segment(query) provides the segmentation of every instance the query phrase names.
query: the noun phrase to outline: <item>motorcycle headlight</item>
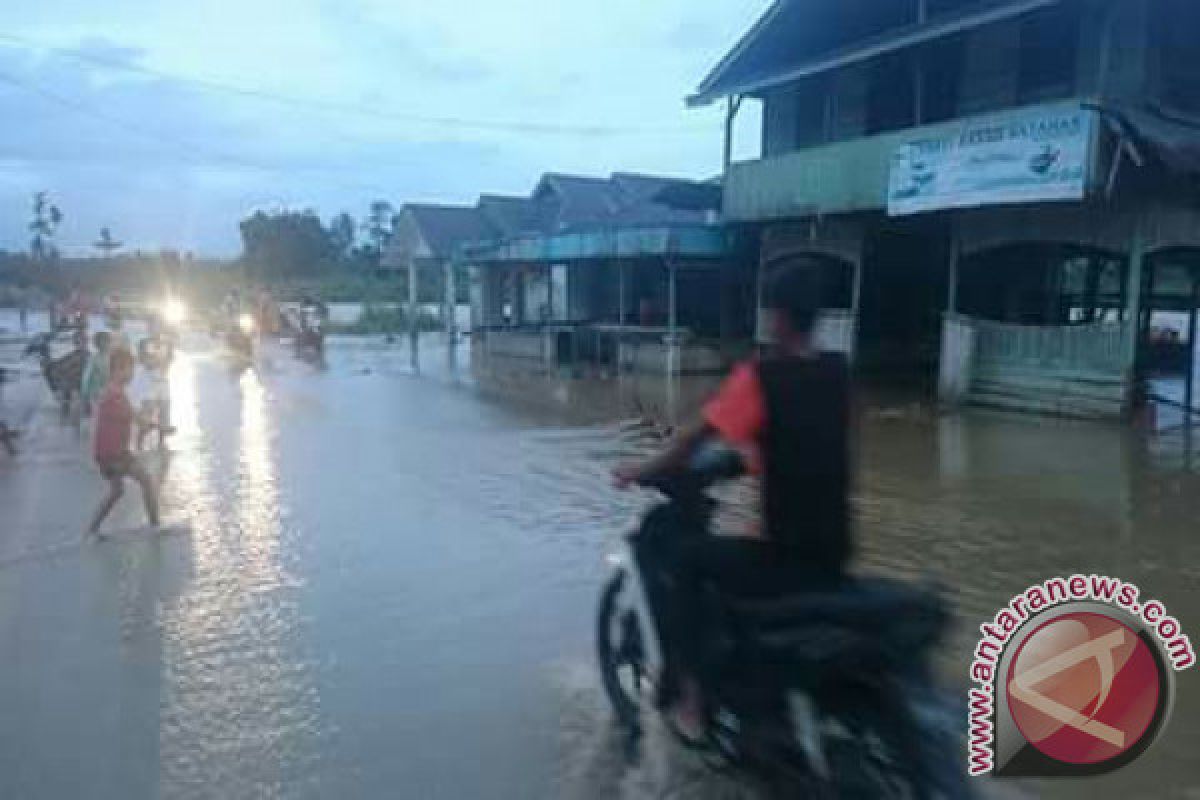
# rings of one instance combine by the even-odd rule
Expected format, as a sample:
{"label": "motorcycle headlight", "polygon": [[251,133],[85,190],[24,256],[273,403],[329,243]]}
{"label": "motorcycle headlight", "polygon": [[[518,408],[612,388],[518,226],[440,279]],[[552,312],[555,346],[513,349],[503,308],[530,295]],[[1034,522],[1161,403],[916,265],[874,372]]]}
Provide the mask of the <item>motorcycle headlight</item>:
{"label": "motorcycle headlight", "polygon": [[162,310],[163,319],[169,324],[175,326],[179,325],[186,321],[187,317],[187,308],[185,304],[177,298],[169,298],[164,304]]}
{"label": "motorcycle headlight", "polygon": [[254,332],[256,325],[252,316],[248,314],[243,314],[239,319],[239,326],[242,331],[247,334],[250,334]]}

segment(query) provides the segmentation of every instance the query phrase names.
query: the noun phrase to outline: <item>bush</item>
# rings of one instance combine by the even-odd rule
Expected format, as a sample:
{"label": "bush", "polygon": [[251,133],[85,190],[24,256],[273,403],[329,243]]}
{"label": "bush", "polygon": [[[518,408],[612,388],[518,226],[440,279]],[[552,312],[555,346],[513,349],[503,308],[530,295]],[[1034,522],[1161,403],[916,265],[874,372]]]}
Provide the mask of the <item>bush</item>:
{"label": "bush", "polygon": [[[408,315],[405,308],[398,306],[366,303],[359,317],[354,323],[340,325],[330,324],[330,331],[335,333],[365,335],[378,334],[400,333],[408,331]],[[441,330],[441,322],[436,316],[426,312],[418,312],[417,323],[418,330],[425,331]]]}

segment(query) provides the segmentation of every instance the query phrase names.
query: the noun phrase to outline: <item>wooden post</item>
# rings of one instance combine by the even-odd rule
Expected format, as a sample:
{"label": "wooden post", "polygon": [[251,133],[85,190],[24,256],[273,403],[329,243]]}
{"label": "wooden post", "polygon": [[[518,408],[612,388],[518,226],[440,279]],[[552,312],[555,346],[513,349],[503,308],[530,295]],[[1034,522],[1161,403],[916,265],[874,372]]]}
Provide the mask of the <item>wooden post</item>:
{"label": "wooden post", "polygon": [[680,344],[678,334],[677,303],[677,267],[673,260],[669,259],[665,263],[668,271],[668,315],[667,370],[670,377],[675,377],[679,371]]}
{"label": "wooden post", "polygon": [[733,95],[728,98],[727,102],[724,132],[723,158],[722,163],[723,167],[722,174],[727,175],[732,162],[734,127],[742,99],[740,95]]}
{"label": "wooden post", "polygon": [[1195,272],[1190,272],[1192,286],[1191,301],[1189,310],[1188,357],[1188,365],[1185,389],[1185,420],[1189,427],[1193,423],[1193,418],[1196,360],[1197,310],[1200,305],[1200,280]]}
{"label": "wooden post", "polygon": [[1140,212],[1136,220],[1130,250],[1129,269],[1126,281],[1126,334],[1124,362],[1130,389],[1132,389],[1135,374],[1140,333],[1140,319],[1142,307],[1142,295],[1145,252],[1144,229],[1142,216]]}
{"label": "wooden post", "polygon": [[857,357],[860,350],[859,333],[861,326],[861,304],[864,270],[865,244],[861,240],[853,265],[852,292],[851,304],[852,326],[849,359],[852,364],[857,362]]}
{"label": "wooden post", "polygon": [[1148,310],[1140,315],[1138,320],[1139,334],[1143,340],[1148,336],[1152,321],[1158,271],[1155,265],[1150,265],[1143,279],[1144,295],[1143,304],[1148,306]]}
{"label": "wooden post", "polygon": [[446,295],[445,299],[447,314],[444,324],[445,334],[447,340],[448,360],[452,368],[456,363],[458,329],[457,328],[457,258],[452,256],[446,263]]}
{"label": "wooden post", "polygon": [[765,272],[766,266],[762,251],[762,246],[760,243],[760,251],[755,278],[755,290],[754,329],[753,336],[756,347],[761,347],[765,342],[765,334],[762,317],[763,317],[765,281]]}
{"label": "wooden post", "polygon": [[445,291],[444,304],[446,308],[445,316],[443,320],[443,327],[446,334],[452,336],[456,333],[456,299],[456,261],[453,257],[446,262],[445,269]]}
{"label": "wooden post", "polygon": [[411,255],[408,260],[409,299],[408,306],[410,346],[410,358],[413,371],[419,370],[418,341],[418,313],[417,266],[415,256]]}
{"label": "wooden post", "polygon": [[625,260],[617,260],[618,280],[618,322],[621,327],[627,325],[627,265]]}
{"label": "wooden post", "polygon": [[958,312],[959,276],[961,253],[961,244],[956,225],[951,232],[947,300],[947,305],[946,309],[948,313],[953,314]]}
{"label": "wooden post", "polygon": [[676,333],[677,325],[677,271],[675,263],[670,259],[666,263],[668,274],[668,327],[672,336]]}

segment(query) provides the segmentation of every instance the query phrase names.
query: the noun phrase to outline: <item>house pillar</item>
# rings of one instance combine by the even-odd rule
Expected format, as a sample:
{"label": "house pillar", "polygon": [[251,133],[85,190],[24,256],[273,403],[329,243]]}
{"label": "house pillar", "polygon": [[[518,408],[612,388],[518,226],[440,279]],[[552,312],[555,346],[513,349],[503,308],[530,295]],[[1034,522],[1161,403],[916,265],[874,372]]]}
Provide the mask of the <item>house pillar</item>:
{"label": "house pillar", "polygon": [[408,316],[410,344],[410,357],[411,365],[414,371],[419,370],[418,342],[418,322],[417,317],[418,313],[417,266],[415,257],[410,256],[408,260],[408,273],[409,289]]}
{"label": "house pillar", "polygon": [[859,333],[861,326],[861,303],[864,274],[864,255],[865,245],[860,241],[858,251],[853,260],[853,271],[851,295],[851,314],[852,320],[848,356],[851,363],[855,362],[860,348],[859,343]]}
{"label": "house pillar", "polygon": [[618,324],[624,327],[627,323],[628,302],[627,297],[627,262],[623,259],[616,262],[618,274]]}
{"label": "house pillar", "polygon": [[678,293],[679,271],[673,259],[666,259],[667,275],[667,376],[673,378],[679,375],[680,340],[679,333],[679,302]]}
{"label": "house pillar", "polygon": [[946,311],[950,314],[956,314],[958,307],[959,284],[960,278],[961,244],[956,227],[951,231],[950,246]]}
{"label": "house pillar", "polygon": [[457,283],[456,279],[457,265],[457,258],[451,257],[446,263],[445,281],[446,287],[445,295],[446,315],[444,319],[444,326],[447,343],[448,360],[452,369],[455,365],[457,350],[457,340],[458,336],[457,323]]}
{"label": "house pillar", "polygon": [[961,316],[957,313],[962,246],[958,231],[955,226],[951,231],[946,308],[941,328],[939,371],[939,399],[948,406],[962,404],[968,397],[973,379],[975,332],[970,320]]}
{"label": "house pillar", "polygon": [[1192,267],[1188,272],[1191,280],[1191,291],[1189,309],[1188,332],[1188,348],[1187,371],[1185,389],[1185,405],[1187,409],[1185,418],[1190,428],[1194,421],[1191,411],[1196,407],[1194,403],[1196,386],[1197,356],[1198,351],[1196,341],[1198,330],[1198,312],[1200,312],[1200,275]]}
{"label": "house pillar", "polygon": [[1126,307],[1125,344],[1123,358],[1128,380],[1132,381],[1137,357],[1137,352],[1140,335],[1140,322],[1142,311],[1142,304],[1143,277],[1145,269],[1146,252],[1144,232],[1144,226],[1140,216],[1135,225],[1130,249],[1129,266],[1125,289]]}

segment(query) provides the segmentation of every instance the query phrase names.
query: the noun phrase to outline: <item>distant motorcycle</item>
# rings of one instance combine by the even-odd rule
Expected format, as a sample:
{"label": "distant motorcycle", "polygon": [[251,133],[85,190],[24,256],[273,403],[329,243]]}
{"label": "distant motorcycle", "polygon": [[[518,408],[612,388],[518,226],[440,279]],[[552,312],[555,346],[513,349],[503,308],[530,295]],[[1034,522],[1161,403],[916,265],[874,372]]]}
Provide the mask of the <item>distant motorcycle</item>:
{"label": "distant motorcycle", "polygon": [[[949,611],[937,591],[880,578],[848,580],[836,590],[803,593],[764,600],[738,599],[710,590],[704,666],[706,709],[704,750],[715,765],[747,769],[799,796],[850,798],[960,798],[969,796],[960,756],[962,714],[936,690],[930,679],[929,658],[946,627]],[[664,664],[658,629],[651,604],[650,580],[670,589],[670,576],[647,574],[638,556],[650,536],[706,536],[717,503],[705,491],[718,481],[740,474],[740,458],[730,450],[709,448],[683,473],[646,482],[668,499],[647,517],[674,521],[669,531],[645,523],[627,539],[626,553],[611,558],[615,569],[600,598],[596,636],[599,664],[604,688],[619,722],[637,743],[643,711],[652,706]]]}
{"label": "distant motorcycle", "polygon": [[256,325],[251,315],[243,314],[238,320],[236,325],[231,326],[225,333],[225,339],[226,345],[231,354],[246,364],[253,363],[255,356]]}
{"label": "distant motorcycle", "polygon": [[305,309],[300,312],[299,324],[293,338],[293,345],[299,357],[312,356],[318,359],[323,358],[324,352],[325,326],[321,315],[314,310]]}
{"label": "distant motorcycle", "polygon": [[302,355],[313,355],[319,358],[325,354],[325,326],[317,315],[313,314],[311,318],[301,322],[300,329],[292,340],[297,354]]}

